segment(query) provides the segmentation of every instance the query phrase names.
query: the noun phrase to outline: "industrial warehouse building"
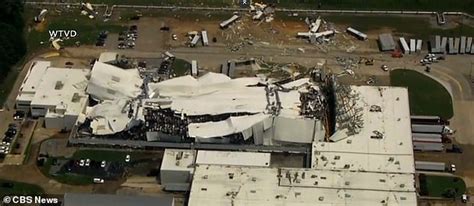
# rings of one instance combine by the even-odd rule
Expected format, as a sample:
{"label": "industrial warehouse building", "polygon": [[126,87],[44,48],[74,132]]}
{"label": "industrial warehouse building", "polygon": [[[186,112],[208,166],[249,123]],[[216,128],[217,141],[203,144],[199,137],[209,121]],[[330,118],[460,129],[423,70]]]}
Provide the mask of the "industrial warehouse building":
{"label": "industrial warehouse building", "polygon": [[[91,70],[54,68],[47,62],[36,62],[30,69],[17,98],[17,107],[27,109],[34,116],[45,117],[46,127],[51,128],[69,129],[74,125],[70,140],[80,139],[84,143],[117,145],[151,149],[153,144],[164,143],[159,147],[189,148],[185,149],[166,149],[160,169],[160,181],[166,191],[189,191],[189,205],[397,205],[416,205],[415,174],[407,88],[359,86],[340,85],[336,82],[320,83],[304,78],[276,85],[270,81],[257,77],[231,79],[226,74],[207,73],[197,77],[184,76],[158,82],[149,82],[143,79],[138,69],[124,69],[97,60]],[[306,159],[308,168],[292,168],[272,167],[270,152],[288,152],[289,145],[300,149],[311,158]],[[333,104],[329,104],[322,89],[332,90]],[[113,61],[115,54],[107,54],[104,61]],[[104,198],[96,196],[89,199],[100,203]],[[98,103],[87,106],[89,96]],[[213,145],[211,149],[199,148],[200,144]],[[328,106],[335,111],[333,115],[326,114]],[[79,199],[69,195],[68,200],[74,202]],[[115,199],[123,203],[132,201],[126,199]],[[325,116],[332,121],[324,123]]]}
{"label": "industrial warehouse building", "polygon": [[28,73],[23,82],[16,100],[16,105],[17,109],[30,112],[33,117],[45,117],[45,128],[52,128],[69,130],[73,127],[79,114],[83,112],[88,102],[88,96],[85,91],[88,81],[87,77],[91,71],[86,69],[77,69],[59,68],[51,67],[51,62],[39,61],[33,63]]}
{"label": "industrial warehouse building", "polygon": [[362,118],[364,125],[355,135],[347,129],[341,129],[329,138],[334,142],[320,141],[313,141],[312,163],[311,168],[278,168],[212,165],[197,165],[194,171],[189,202],[189,206],[200,205],[370,205],[417,205],[417,198],[415,186],[413,148],[411,137],[408,93],[405,88],[354,86],[352,90],[360,94],[360,99],[356,101],[356,107],[362,108]]}
{"label": "industrial warehouse building", "polygon": [[143,206],[174,206],[175,202],[174,197],[171,195],[147,196],[133,196],[123,195],[101,194],[93,194],[71,193],[66,193],[64,196],[63,206],[108,206],[134,206],[138,205]]}

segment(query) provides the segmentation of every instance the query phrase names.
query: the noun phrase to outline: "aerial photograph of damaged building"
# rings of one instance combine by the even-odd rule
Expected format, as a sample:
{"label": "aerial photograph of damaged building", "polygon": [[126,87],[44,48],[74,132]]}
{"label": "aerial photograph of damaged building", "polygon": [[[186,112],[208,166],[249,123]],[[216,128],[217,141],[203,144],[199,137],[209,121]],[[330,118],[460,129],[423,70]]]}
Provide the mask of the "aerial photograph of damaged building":
{"label": "aerial photograph of damaged building", "polygon": [[358,206],[441,206],[474,205],[474,107],[474,0],[430,1],[402,0],[67,0],[4,0],[0,5],[0,141],[0,205],[115,206],[281,206],[285,205]]}

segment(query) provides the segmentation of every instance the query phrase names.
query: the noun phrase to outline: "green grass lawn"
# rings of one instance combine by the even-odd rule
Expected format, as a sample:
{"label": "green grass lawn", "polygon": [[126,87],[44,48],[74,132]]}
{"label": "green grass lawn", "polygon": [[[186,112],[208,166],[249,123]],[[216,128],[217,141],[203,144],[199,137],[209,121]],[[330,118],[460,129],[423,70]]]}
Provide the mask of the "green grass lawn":
{"label": "green grass lawn", "polygon": [[62,160],[67,160],[67,158],[61,157],[49,157],[42,167],[39,167],[40,171],[46,176],[59,182],[64,184],[75,185],[84,185],[93,184],[93,177],[88,177],[90,176],[76,174],[66,173],[60,172],[62,173],[52,175],[48,172],[52,168],[53,159]]}
{"label": "green grass lawn", "polygon": [[376,9],[385,10],[420,10],[427,11],[425,10],[434,11],[457,11],[474,12],[474,1],[470,0],[453,0],[449,1],[437,0],[323,0],[325,1],[317,0],[266,0],[266,2],[278,2],[279,7],[295,8],[318,9],[318,3],[321,2],[321,6],[320,9],[357,9],[378,10]]}
{"label": "green grass lawn", "polygon": [[433,79],[418,72],[411,70],[398,69],[391,71],[390,75],[391,85],[393,86],[408,87],[411,114],[416,115],[437,115],[447,119],[450,119],[453,115],[453,108],[451,96],[443,86]]}
{"label": "green grass lawn", "polygon": [[454,193],[455,197],[460,197],[466,190],[466,184],[461,178],[457,177],[446,176],[424,175],[420,175],[420,182],[421,192],[420,190],[421,195],[435,197],[447,197],[447,191],[452,190]]}
{"label": "green grass lawn", "polygon": [[72,157],[72,159],[89,159],[99,161],[105,160],[111,162],[125,162],[125,158],[127,154],[129,154],[132,162],[141,159],[147,158],[151,156],[154,156],[149,153],[138,151],[134,151],[130,152],[126,151],[101,150],[84,149],[85,150],[80,150],[76,151]]}
{"label": "green grass lawn", "polygon": [[[0,108],[1,108],[7,99],[9,94],[12,89],[20,71],[12,69],[5,77],[6,78],[2,78],[0,84]],[[14,105],[9,105],[9,108],[12,109]]]}
{"label": "green grass lawn", "polygon": [[174,71],[174,73],[178,76],[182,76],[189,72],[191,68],[191,63],[185,60],[176,58],[174,61],[172,67]]}
{"label": "green grass lawn", "polygon": [[161,5],[168,6],[166,5],[175,6],[215,6],[213,7],[220,6],[227,6],[232,5],[232,0],[91,0],[87,2],[96,3],[102,3],[111,5],[114,4],[124,4],[145,5]]}
{"label": "green grass lawn", "polygon": [[43,194],[44,192],[42,188],[36,185],[19,182],[12,181],[6,180],[0,180],[0,197],[7,195],[15,194],[16,195],[34,195]]}
{"label": "green grass lawn", "polygon": [[[77,40],[82,44],[91,45],[95,44],[99,34],[102,31],[107,31],[111,33],[117,33],[126,29],[126,27],[117,23],[109,22],[104,22],[100,20],[96,19],[89,19],[85,16],[78,15],[77,12],[73,12],[69,13],[55,14],[48,15],[48,19],[43,23],[46,24],[45,28],[40,31],[33,29],[27,34],[27,39],[28,49],[30,52],[42,48],[46,48],[50,47],[49,42],[50,36],[48,30],[77,30],[77,37],[66,40],[61,43],[65,46],[70,46],[74,45]],[[40,42],[44,42],[44,44],[40,44]]]}

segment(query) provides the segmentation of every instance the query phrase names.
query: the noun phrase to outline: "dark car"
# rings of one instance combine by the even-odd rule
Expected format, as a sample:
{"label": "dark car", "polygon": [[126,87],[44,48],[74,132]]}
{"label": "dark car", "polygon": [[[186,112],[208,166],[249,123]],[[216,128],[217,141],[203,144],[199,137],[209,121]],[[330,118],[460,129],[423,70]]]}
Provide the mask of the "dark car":
{"label": "dark car", "polygon": [[16,111],[13,116],[14,120],[20,120],[24,118],[26,114],[24,111]]}

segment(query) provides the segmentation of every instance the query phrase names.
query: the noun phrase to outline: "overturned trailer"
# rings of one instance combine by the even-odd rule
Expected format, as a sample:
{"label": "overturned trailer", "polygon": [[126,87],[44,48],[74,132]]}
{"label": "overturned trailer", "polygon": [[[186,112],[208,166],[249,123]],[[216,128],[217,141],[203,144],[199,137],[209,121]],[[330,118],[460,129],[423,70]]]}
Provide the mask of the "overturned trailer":
{"label": "overturned trailer", "polygon": [[195,47],[199,41],[200,39],[200,35],[194,35],[193,39],[191,40],[190,45],[191,47]]}
{"label": "overturned trailer", "polygon": [[240,18],[238,15],[233,15],[232,17],[224,21],[219,24],[220,28],[224,29],[225,28],[226,28],[231,24]]}
{"label": "overturned trailer", "polygon": [[353,35],[360,40],[367,40],[368,38],[368,36],[366,34],[359,31],[351,27],[349,27],[345,30],[349,33]]}
{"label": "overturned trailer", "polygon": [[201,33],[202,36],[203,46],[208,46],[209,44],[208,36],[207,31],[203,30]]}

